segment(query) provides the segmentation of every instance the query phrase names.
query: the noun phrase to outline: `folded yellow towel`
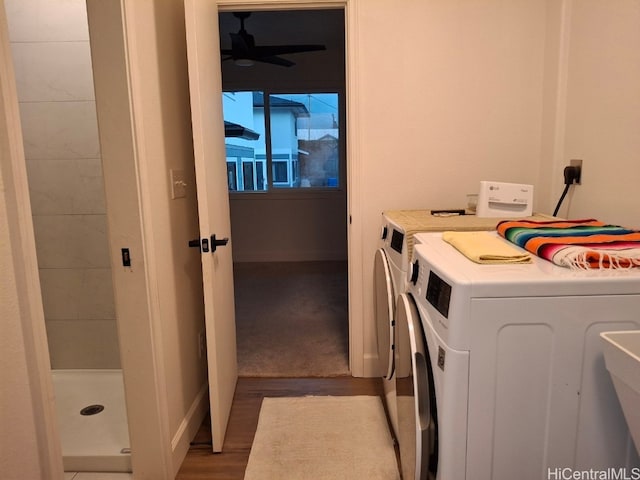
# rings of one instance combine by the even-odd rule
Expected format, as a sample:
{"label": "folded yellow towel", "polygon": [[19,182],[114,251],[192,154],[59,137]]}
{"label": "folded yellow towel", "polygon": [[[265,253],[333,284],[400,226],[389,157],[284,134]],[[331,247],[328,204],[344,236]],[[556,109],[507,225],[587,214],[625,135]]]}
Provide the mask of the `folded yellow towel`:
{"label": "folded yellow towel", "polygon": [[484,264],[498,264],[531,263],[532,261],[531,256],[528,252],[520,250],[500,238],[489,232],[467,232],[447,231],[442,234],[443,240],[452,245],[464,255],[471,260],[477,263]]}

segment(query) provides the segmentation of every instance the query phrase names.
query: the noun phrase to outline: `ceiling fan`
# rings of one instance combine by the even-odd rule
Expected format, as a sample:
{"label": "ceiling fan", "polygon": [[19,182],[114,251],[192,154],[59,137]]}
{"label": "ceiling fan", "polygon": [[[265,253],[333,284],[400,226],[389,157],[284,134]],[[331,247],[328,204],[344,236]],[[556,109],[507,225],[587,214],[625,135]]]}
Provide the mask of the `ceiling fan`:
{"label": "ceiling fan", "polygon": [[253,35],[249,34],[245,29],[244,24],[245,19],[250,16],[251,12],[234,12],[233,15],[240,20],[240,30],[236,33],[230,33],[232,43],[230,49],[221,49],[222,55],[228,55],[221,61],[233,60],[236,65],[241,66],[250,66],[257,62],[267,63],[285,67],[290,67],[296,64],[291,61],[278,56],[281,55],[326,50],[324,45],[303,44],[291,45],[256,45]]}

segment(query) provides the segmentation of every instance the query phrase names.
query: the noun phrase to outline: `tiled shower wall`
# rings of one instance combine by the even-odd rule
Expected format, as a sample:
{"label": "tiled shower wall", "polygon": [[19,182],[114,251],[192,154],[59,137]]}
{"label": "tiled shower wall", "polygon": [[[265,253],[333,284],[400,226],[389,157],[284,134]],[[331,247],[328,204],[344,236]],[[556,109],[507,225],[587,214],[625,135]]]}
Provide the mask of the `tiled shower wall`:
{"label": "tiled shower wall", "polygon": [[52,368],[116,368],[120,367],[108,246],[105,203],[92,74],[85,0],[5,0],[18,92],[45,316]]}

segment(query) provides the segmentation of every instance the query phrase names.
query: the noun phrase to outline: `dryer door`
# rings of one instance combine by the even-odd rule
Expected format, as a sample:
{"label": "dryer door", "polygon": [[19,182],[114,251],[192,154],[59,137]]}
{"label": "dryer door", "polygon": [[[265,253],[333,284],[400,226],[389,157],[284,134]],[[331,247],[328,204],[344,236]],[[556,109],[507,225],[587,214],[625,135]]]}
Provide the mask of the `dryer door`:
{"label": "dryer door", "polygon": [[375,301],[374,303],[377,334],[377,346],[380,369],[380,374],[383,378],[390,379],[394,372],[394,352],[393,347],[395,339],[394,330],[394,307],[395,295],[388,257],[382,248],[376,251],[374,263],[374,293]]}
{"label": "dryer door", "polygon": [[[397,356],[406,356],[410,365],[406,375],[397,372],[396,384],[398,411],[400,460],[403,480],[435,480],[437,475],[438,459],[438,432],[435,390],[433,372],[426,345],[422,324],[413,298],[405,293],[398,297],[396,308],[396,332],[398,344],[407,344],[409,349],[397,349]],[[395,359],[399,363],[401,359]]]}

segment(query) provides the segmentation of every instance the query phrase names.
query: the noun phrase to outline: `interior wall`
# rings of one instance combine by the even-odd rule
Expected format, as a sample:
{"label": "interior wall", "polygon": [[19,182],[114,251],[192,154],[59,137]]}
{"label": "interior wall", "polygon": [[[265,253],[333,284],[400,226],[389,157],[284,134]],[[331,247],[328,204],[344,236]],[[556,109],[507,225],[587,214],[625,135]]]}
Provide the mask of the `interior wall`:
{"label": "interior wall", "polygon": [[4,4],[0,0],[0,278],[0,317],[2,321],[2,334],[0,338],[0,383],[4,392],[0,396],[0,471],[6,480],[20,480],[24,478],[62,480],[62,459],[54,405],[50,401],[53,391],[37,267],[33,229],[27,182],[14,71],[12,63]]}
{"label": "interior wall", "polygon": [[570,14],[565,25],[569,38],[567,50],[566,108],[560,167],[567,165],[570,159],[583,159],[582,185],[574,187],[562,211],[569,218],[596,218],[606,222],[640,228],[640,191],[638,187],[640,180],[640,26],[640,0],[621,0],[613,2],[602,2],[595,0],[568,1]]}
{"label": "interior wall", "polygon": [[12,52],[14,59],[38,259],[52,368],[119,368],[120,364],[110,263],[108,254],[104,192],[85,4],[84,0],[6,0]]}
{"label": "interior wall", "polygon": [[556,2],[547,2],[545,24],[546,22],[546,32],[544,40],[544,73],[542,87],[541,147],[538,168],[538,180],[535,186],[535,196],[538,200],[538,204],[547,206],[545,212],[551,214],[549,207],[555,193],[551,179],[561,178],[562,171],[556,171],[556,165],[563,154],[558,150],[558,126],[564,121],[562,116],[564,101],[564,54],[566,50],[563,24],[565,11],[565,2],[560,1]]}
{"label": "interior wall", "polygon": [[[29,373],[25,341],[22,328],[21,296],[25,292],[19,292],[17,282],[3,281],[0,285],[0,314],[3,320],[3,333],[0,337],[0,360],[3,366],[0,375],[4,392],[0,401],[0,420],[3,426],[3,430],[0,436],[0,470],[5,478],[13,480],[24,478],[43,478],[42,470],[44,466],[41,462],[38,440],[38,434],[33,407],[34,397],[33,376]],[[2,126],[2,163],[0,170],[0,244],[0,273],[3,279],[14,279],[17,275],[13,251],[18,249],[13,245],[9,233],[13,226],[9,224],[8,203],[6,182],[12,181],[8,175],[5,181],[5,156],[8,152],[9,146],[4,120]]]}
{"label": "interior wall", "polygon": [[[347,256],[347,209],[346,169],[342,169],[341,189],[329,191],[307,192],[303,190],[291,191],[274,191],[267,193],[230,193],[230,203],[234,262],[346,260]],[[294,67],[286,68],[258,63],[250,68],[234,66],[232,61],[222,62],[223,90],[250,90],[269,89],[289,93],[309,91],[336,91],[343,95],[345,90],[344,67],[345,63],[344,41],[327,45],[327,50],[304,55],[293,55],[288,57],[297,63]],[[323,15],[314,28],[332,29],[344,33],[344,14],[339,10],[321,12],[308,10],[310,15]],[[268,44],[286,44],[291,42],[291,37],[284,28],[281,32],[270,32]],[[269,23],[269,15],[286,16],[286,11],[271,11],[260,15],[268,15],[261,22]],[[247,20],[246,29],[251,33],[251,21],[258,21],[255,14]],[[221,43],[228,43],[227,32],[221,30]],[[344,101],[340,106],[343,111],[341,134],[344,139]],[[346,161],[344,149],[341,154],[341,160]],[[231,31],[238,31],[234,22]]]}
{"label": "interior wall", "polygon": [[[375,0],[360,10],[361,41],[364,47],[360,52],[360,98],[369,100],[362,104],[363,166],[361,183],[367,191],[365,198],[379,226],[378,214],[384,209],[403,208],[443,208],[464,206],[466,193],[477,192],[479,180],[496,180],[535,184],[540,148],[545,21],[545,3],[525,0],[509,2],[391,2]],[[380,31],[388,31],[390,25],[402,25],[402,30],[411,35],[379,35]]]}
{"label": "interior wall", "polygon": [[234,262],[292,261],[317,261],[346,260],[346,200],[343,192],[336,194],[324,194],[275,197],[260,199],[230,196],[230,206],[234,247]]}

